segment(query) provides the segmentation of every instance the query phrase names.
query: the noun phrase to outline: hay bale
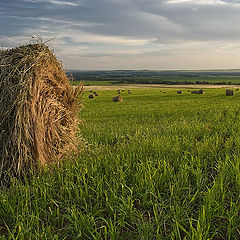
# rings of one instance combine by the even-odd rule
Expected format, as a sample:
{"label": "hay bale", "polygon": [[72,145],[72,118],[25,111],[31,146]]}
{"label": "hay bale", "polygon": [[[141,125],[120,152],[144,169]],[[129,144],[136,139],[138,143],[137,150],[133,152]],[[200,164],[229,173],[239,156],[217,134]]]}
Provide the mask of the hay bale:
{"label": "hay bale", "polygon": [[194,90],[190,92],[193,94],[204,94],[206,92],[202,89],[198,90]]}
{"label": "hay bale", "polygon": [[196,94],[204,94],[206,92],[202,89],[198,90],[197,89]]}
{"label": "hay bale", "polygon": [[58,160],[70,151],[75,150],[77,141],[76,136],[76,132],[78,128],[78,123],[77,114],[81,107],[80,101],[79,97],[83,89],[82,85],[74,88],[72,88],[60,62],[49,48],[43,44],[29,44],[0,52],[0,130],[1,134],[0,139],[1,144],[0,155],[0,180],[4,179],[7,173],[12,172],[17,175],[28,169],[35,169],[35,167],[44,165],[52,162]]}
{"label": "hay bale", "polygon": [[93,99],[94,97],[93,93],[92,95],[91,93],[89,96],[89,99]]}
{"label": "hay bale", "polygon": [[116,96],[112,98],[112,101],[115,102],[122,102],[123,100],[123,98],[119,95],[120,96]]}
{"label": "hay bale", "polygon": [[226,89],[226,96],[233,96],[234,94],[234,90],[230,89]]}
{"label": "hay bale", "polygon": [[178,90],[177,93],[178,94],[183,94],[182,90]]}

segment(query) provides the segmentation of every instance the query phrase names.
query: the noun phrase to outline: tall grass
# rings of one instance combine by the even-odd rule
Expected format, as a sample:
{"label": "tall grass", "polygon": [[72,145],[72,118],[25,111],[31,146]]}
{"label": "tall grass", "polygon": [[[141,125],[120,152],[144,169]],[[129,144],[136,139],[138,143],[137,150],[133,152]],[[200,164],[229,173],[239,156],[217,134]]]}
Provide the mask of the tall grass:
{"label": "tall grass", "polygon": [[80,115],[86,120],[85,126],[80,126],[82,134],[89,145],[80,156],[75,156],[70,160],[22,180],[13,179],[11,186],[0,193],[0,227],[1,239],[197,239],[240,239],[240,233],[240,120],[239,107],[240,95],[226,98],[224,89],[207,90],[206,95],[192,95],[188,93],[177,95],[175,90],[167,90],[166,96],[158,90],[133,90],[131,94],[123,93],[124,101],[118,104],[111,101],[116,91],[100,91],[100,96],[94,99],[87,99],[86,93],[85,108]]}

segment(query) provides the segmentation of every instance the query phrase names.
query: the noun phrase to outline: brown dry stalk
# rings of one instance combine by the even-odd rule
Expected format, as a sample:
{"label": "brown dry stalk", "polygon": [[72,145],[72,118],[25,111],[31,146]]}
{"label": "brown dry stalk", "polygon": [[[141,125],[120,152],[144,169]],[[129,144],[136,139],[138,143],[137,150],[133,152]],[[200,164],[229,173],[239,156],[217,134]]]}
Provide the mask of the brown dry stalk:
{"label": "brown dry stalk", "polygon": [[76,135],[79,120],[76,116],[81,108],[81,95],[83,91],[82,85],[76,88],[72,88],[60,62],[49,48],[43,44],[31,44],[4,51],[0,51],[0,141],[1,145],[0,154],[0,179],[3,179],[5,174],[12,172],[19,174],[24,169],[46,164],[58,160],[66,154],[76,149],[77,140]]}

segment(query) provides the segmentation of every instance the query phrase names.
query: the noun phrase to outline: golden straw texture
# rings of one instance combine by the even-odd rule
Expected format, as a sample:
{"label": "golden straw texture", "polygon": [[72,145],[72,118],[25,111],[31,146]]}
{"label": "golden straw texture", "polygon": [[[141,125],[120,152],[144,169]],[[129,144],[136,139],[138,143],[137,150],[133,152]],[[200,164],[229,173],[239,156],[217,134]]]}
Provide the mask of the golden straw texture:
{"label": "golden straw texture", "polygon": [[74,89],[70,84],[61,64],[53,53],[48,47],[43,44],[31,44],[4,51],[0,51],[0,140],[1,144],[0,153],[0,180],[9,172],[19,173],[24,169],[46,164],[55,161],[59,159],[68,152],[76,149],[76,133],[78,125],[78,121],[77,114],[81,107],[80,96],[83,90],[82,85]]}

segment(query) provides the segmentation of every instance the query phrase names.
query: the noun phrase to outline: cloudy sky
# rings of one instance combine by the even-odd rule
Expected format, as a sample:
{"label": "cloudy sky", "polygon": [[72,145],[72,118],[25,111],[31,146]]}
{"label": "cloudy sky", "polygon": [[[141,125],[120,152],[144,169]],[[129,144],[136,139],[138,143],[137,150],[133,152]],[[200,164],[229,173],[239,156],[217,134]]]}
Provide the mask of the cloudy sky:
{"label": "cloudy sky", "polygon": [[54,51],[67,69],[77,69],[81,70],[90,69],[153,69],[157,70],[168,69],[240,69],[240,0],[0,0],[0,47],[4,49],[32,41],[39,35],[46,41],[52,39],[48,44]]}

